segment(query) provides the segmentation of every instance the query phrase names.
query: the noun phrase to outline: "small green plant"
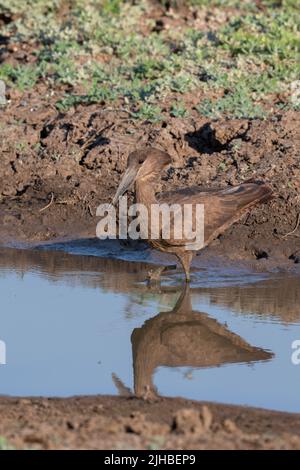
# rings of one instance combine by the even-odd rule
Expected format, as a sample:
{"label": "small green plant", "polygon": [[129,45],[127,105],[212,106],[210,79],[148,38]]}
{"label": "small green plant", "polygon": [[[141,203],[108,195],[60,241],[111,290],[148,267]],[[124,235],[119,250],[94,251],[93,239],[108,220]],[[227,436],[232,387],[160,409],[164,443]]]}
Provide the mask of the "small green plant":
{"label": "small green plant", "polygon": [[223,115],[233,118],[264,118],[267,114],[263,107],[254,102],[248,90],[246,89],[242,83],[233,90],[214,100],[208,98],[203,100],[196,108],[201,115],[214,119],[220,118]]}
{"label": "small green plant", "polygon": [[151,122],[156,122],[160,120],[161,120],[161,110],[159,107],[151,105],[152,104],[144,103],[139,109],[139,110],[134,113],[134,118],[145,120]]}
{"label": "small green plant", "polygon": [[219,170],[223,171],[227,171],[226,170],[227,167],[225,162],[221,162],[218,167],[219,169]]}
{"label": "small green plant", "polygon": [[28,144],[25,142],[19,142],[15,144],[15,149],[20,153],[22,153],[28,149]]}
{"label": "small green plant", "polygon": [[157,450],[162,449],[165,444],[165,437],[161,435],[153,435],[147,446],[149,450]]}
{"label": "small green plant", "polygon": [[10,85],[14,85],[22,91],[31,88],[36,84],[40,74],[39,69],[35,67],[27,65],[18,65],[14,67],[9,64],[4,64],[0,69],[0,77]]}
{"label": "small green plant", "polygon": [[106,14],[119,14],[121,9],[121,6],[124,0],[105,0],[103,3],[102,7],[102,11]]}
{"label": "small green plant", "polygon": [[[8,87],[15,87],[24,92],[33,88],[40,81],[61,91],[56,107],[63,112],[73,105],[120,101],[127,106],[137,119],[156,120],[160,118],[160,107],[165,107],[174,93],[181,94],[183,104],[185,95],[199,89],[206,98],[198,106],[199,113],[216,119],[223,115],[233,117],[264,117],[269,109],[274,107],[273,95],[280,94],[286,97],[280,105],[282,109],[299,109],[299,104],[292,100],[291,84],[300,78],[300,41],[299,32],[300,16],[297,0],[264,0],[260,2],[231,0],[177,0],[160,3],[178,8],[184,5],[208,13],[213,7],[213,13],[221,20],[208,31],[202,31],[192,19],[188,25],[177,28],[164,28],[158,33],[153,27],[156,21],[147,18],[147,13],[154,8],[149,0],[130,2],[123,0],[75,0],[68,3],[67,15],[61,15],[61,0],[1,0],[0,12],[12,12],[12,21],[3,27],[1,33],[13,43],[35,44],[30,62],[1,63],[0,68],[0,77]],[[184,104],[172,105],[170,115],[178,117],[186,117]],[[71,93],[64,92],[71,87]]]}
{"label": "small green plant", "polygon": [[173,117],[177,117],[182,118],[187,117],[188,113],[188,112],[185,107],[182,103],[176,103],[178,104],[173,104],[170,110],[170,115]]}
{"label": "small green plant", "polygon": [[35,143],[32,147],[32,148],[34,151],[34,152],[38,153],[42,151],[43,149],[43,148],[40,142]]}
{"label": "small green plant", "polygon": [[51,155],[51,159],[55,162],[57,162],[61,159],[62,155],[58,152],[53,152]]}
{"label": "small green plant", "polygon": [[15,450],[15,447],[9,444],[6,438],[2,436],[0,436],[0,450]]}

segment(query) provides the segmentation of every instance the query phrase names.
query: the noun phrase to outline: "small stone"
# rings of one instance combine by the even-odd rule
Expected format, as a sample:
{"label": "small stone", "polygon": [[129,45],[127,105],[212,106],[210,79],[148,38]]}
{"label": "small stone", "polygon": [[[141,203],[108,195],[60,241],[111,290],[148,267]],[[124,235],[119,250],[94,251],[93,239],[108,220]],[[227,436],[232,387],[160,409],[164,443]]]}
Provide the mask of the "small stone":
{"label": "small stone", "polygon": [[205,429],[205,430],[209,430],[211,426],[213,421],[213,417],[212,413],[206,405],[204,405],[201,412],[203,425]]}
{"label": "small stone", "polygon": [[26,398],[21,398],[18,400],[18,404],[22,406],[27,406],[32,404],[31,400]]}
{"label": "small stone", "polygon": [[181,409],[176,412],[174,419],[174,424],[173,426],[176,432],[182,434],[188,434],[193,433],[191,434],[201,435],[205,430],[199,411],[192,409]]}
{"label": "small stone", "polygon": [[92,411],[96,413],[102,412],[104,410],[104,406],[101,404],[96,404],[98,405],[94,405],[92,408]]}
{"label": "small stone", "polygon": [[238,427],[236,425],[233,421],[229,419],[225,419],[224,424],[223,422],[225,430],[231,433],[235,433],[239,431]]}
{"label": "small stone", "polygon": [[41,399],[39,403],[39,406],[42,408],[48,408],[50,407],[50,403],[49,403],[48,399]]}

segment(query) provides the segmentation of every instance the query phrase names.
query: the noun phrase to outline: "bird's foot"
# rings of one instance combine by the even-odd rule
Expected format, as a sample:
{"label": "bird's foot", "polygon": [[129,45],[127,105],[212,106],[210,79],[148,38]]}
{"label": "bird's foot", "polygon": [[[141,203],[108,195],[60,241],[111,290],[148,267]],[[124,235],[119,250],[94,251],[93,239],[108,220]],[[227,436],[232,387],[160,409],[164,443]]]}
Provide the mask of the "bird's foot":
{"label": "bird's foot", "polygon": [[146,279],[149,284],[153,284],[160,283],[161,278],[161,274],[165,271],[172,270],[176,270],[177,266],[175,265],[169,265],[167,266],[159,266],[152,269],[148,272]]}
{"label": "bird's foot", "polygon": [[160,398],[155,387],[151,387],[148,385],[146,385],[143,393],[140,398],[145,401],[149,403],[153,403],[161,400],[160,399]]}
{"label": "bird's foot", "polygon": [[149,284],[158,283],[160,282],[162,272],[167,268],[164,266],[160,266],[150,270],[147,275],[146,279]]}

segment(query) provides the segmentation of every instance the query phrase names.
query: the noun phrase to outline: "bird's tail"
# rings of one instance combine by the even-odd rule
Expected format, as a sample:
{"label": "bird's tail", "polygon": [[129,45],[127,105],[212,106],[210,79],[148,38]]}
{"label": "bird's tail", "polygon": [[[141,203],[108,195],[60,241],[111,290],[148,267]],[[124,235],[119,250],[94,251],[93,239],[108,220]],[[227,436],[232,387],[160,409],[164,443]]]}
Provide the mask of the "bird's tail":
{"label": "bird's tail", "polygon": [[133,395],[133,394],[129,387],[126,387],[124,384],[115,373],[112,373],[112,379],[117,389],[120,396],[127,397],[132,397]]}
{"label": "bird's tail", "polygon": [[260,180],[249,180],[237,187],[237,192],[240,196],[237,198],[239,209],[253,207],[253,205],[264,203],[270,200],[274,197],[273,191],[270,185]]}

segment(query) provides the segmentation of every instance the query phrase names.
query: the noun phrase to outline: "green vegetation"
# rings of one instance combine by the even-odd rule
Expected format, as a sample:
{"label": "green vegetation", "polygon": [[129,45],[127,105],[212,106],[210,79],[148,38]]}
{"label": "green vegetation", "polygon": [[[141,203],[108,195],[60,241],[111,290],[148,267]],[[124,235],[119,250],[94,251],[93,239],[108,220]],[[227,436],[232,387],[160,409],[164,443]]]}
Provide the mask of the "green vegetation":
{"label": "green vegetation", "polygon": [[1,452],[3,450],[15,450],[15,447],[11,446],[3,436],[0,436],[0,448]]}
{"label": "green vegetation", "polygon": [[183,103],[175,103],[173,104],[172,105],[170,111],[171,116],[174,117],[186,117],[188,114],[188,112]]}
{"label": "green vegetation", "polygon": [[[292,99],[293,85],[300,77],[300,15],[296,0],[267,0],[260,2],[229,0],[191,0],[187,3],[196,11],[207,10],[219,21],[206,24],[208,28],[199,27],[196,20],[156,32],[155,22],[151,17],[151,7],[147,0],[136,2],[117,0],[54,0],[2,0],[0,10],[12,15],[12,21],[2,28],[2,34],[10,36],[10,41],[16,44],[24,43],[31,52],[31,61],[17,64],[3,63],[0,67],[0,77],[10,86],[16,87],[22,91],[33,88],[39,81],[45,82],[50,89],[57,87],[62,91],[56,106],[62,111],[79,104],[115,102],[127,109],[138,119],[159,120],[166,102],[170,116],[183,117],[189,115],[184,103],[186,92],[201,91],[203,96],[196,108],[200,114],[214,118],[224,115],[231,117],[264,117],[277,105],[274,96],[281,95],[285,98],[278,101],[278,106],[286,108],[299,107],[299,103]],[[182,2],[174,2],[174,15]]]}

